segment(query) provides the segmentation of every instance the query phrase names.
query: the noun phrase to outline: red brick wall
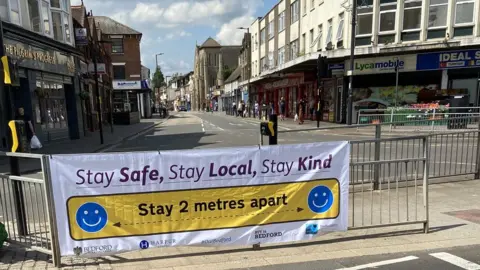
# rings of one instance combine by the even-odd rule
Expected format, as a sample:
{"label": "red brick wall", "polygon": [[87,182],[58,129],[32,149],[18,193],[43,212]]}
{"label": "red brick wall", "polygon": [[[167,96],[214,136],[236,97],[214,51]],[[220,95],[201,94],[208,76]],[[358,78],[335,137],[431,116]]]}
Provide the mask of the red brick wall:
{"label": "red brick wall", "polygon": [[[126,80],[140,80],[141,70],[140,42],[139,36],[125,36],[124,39],[124,54],[111,54],[112,63],[125,63],[126,71]],[[130,75],[140,75],[137,77],[130,77]]]}

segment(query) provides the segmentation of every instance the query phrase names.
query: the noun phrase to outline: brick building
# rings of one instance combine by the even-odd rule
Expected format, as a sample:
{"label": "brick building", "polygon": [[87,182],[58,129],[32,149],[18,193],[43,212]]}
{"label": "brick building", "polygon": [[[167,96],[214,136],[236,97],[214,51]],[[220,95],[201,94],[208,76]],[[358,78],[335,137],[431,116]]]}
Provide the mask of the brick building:
{"label": "brick building", "polygon": [[150,108],[150,90],[147,83],[143,82],[141,77],[142,71],[140,45],[142,35],[143,34],[110,18],[103,16],[93,16],[97,23],[102,34],[111,41],[110,46],[112,62],[113,82],[113,95],[114,117],[114,122],[118,124],[132,124],[138,122],[142,114],[140,110],[143,108]]}

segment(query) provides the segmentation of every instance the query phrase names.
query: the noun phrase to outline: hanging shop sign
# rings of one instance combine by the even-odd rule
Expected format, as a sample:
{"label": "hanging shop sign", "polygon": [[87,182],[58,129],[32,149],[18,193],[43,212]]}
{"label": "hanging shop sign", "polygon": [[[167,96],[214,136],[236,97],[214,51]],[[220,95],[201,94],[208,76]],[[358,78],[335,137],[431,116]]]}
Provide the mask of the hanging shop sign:
{"label": "hanging shop sign", "polygon": [[480,49],[475,50],[464,50],[460,51],[440,52],[417,54],[417,70],[436,70],[441,69],[464,68],[473,68],[480,67]]}
{"label": "hanging shop sign", "polygon": [[[362,75],[384,73],[395,73],[397,67],[400,72],[415,71],[416,67],[417,60],[416,55],[397,55],[399,56],[377,57],[373,58],[357,59],[354,62],[354,75]],[[350,60],[345,60],[345,66],[348,67],[350,66]],[[344,74],[348,75],[349,68],[346,69]]]}
{"label": "hanging shop sign", "polygon": [[[106,67],[105,63],[97,63],[97,74],[101,75],[106,74]],[[91,73],[95,73],[95,65],[92,63],[90,63],[88,69],[90,74]]]}
{"label": "hanging shop sign", "polygon": [[83,46],[88,45],[88,40],[87,29],[85,28],[75,28],[75,44],[79,46]]}
{"label": "hanging shop sign", "polygon": [[349,142],[343,141],[306,144],[179,151],[118,153],[112,154],[54,155],[49,159],[59,245],[61,256],[102,256],[135,250],[173,246],[188,246],[192,245],[213,246],[247,245],[310,240],[330,232],[348,230],[349,170]]}
{"label": "hanging shop sign", "polygon": [[26,68],[45,71],[47,72],[73,76],[76,69],[75,66],[74,57],[66,54],[65,52],[56,51],[46,47],[42,48],[28,44],[23,43],[5,38],[4,41],[4,48],[5,54],[14,61],[17,66]]}

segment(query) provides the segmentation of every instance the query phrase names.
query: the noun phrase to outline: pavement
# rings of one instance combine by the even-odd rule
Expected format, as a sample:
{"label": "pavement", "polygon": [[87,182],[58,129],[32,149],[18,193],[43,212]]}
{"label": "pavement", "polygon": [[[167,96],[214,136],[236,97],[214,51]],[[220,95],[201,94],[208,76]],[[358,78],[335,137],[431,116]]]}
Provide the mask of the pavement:
{"label": "pavement", "polygon": [[[430,230],[428,234],[423,233],[422,225],[414,225],[360,229],[360,225],[377,225],[381,223],[382,217],[397,216],[401,221],[414,219],[413,215],[405,215],[403,206],[392,205],[391,214],[377,199],[384,200],[388,197],[381,191],[360,193],[349,199],[358,206],[350,209],[350,224],[352,230],[327,234],[310,241],[263,246],[257,250],[247,247],[177,247],[150,249],[94,259],[71,257],[62,258],[63,269],[166,269],[170,270],[203,269],[327,269],[366,269],[370,268],[389,269],[479,269],[480,260],[475,253],[480,245],[480,205],[478,201],[480,194],[480,181],[474,180],[433,184],[429,186]],[[259,126],[256,120],[235,118],[217,113],[212,114],[187,112],[174,114],[169,119],[103,150],[109,152],[229,147],[244,145],[255,145],[259,143]],[[50,257],[39,252],[12,245],[0,251],[0,269],[53,269]],[[298,132],[284,133],[279,139],[279,143],[300,143],[329,140],[355,140],[367,138],[371,135],[351,135],[347,133],[319,131],[306,133]],[[423,199],[419,196],[419,205],[410,208],[411,213],[419,207],[418,213],[423,213]],[[294,129],[293,125],[282,124],[282,130]],[[403,190],[410,194],[415,194],[410,187]],[[405,197],[395,197],[392,191],[392,199],[402,199]]]}

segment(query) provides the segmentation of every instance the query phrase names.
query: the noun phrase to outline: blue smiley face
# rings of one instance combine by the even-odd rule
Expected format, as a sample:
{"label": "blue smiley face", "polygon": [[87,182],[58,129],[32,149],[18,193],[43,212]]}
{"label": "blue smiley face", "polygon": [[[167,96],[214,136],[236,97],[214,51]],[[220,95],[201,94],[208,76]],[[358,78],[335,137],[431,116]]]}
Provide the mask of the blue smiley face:
{"label": "blue smiley face", "polygon": [[106,225],[108,220],[108,216],[106,211],[104,207],[97,203],[89,202],[80,206],[76,214],[76,221],[79,227],[84,231],[90,233],[95,233],[101,231]]}
{"label": "blue smiley face", "polygon": [[333,200],[334,200],[332,191],[327,187],[325,186],[315,186],[310,192],[308,196],[308,205],[311,211],[318,214],[327,212],[331,207],[333,204]]}

